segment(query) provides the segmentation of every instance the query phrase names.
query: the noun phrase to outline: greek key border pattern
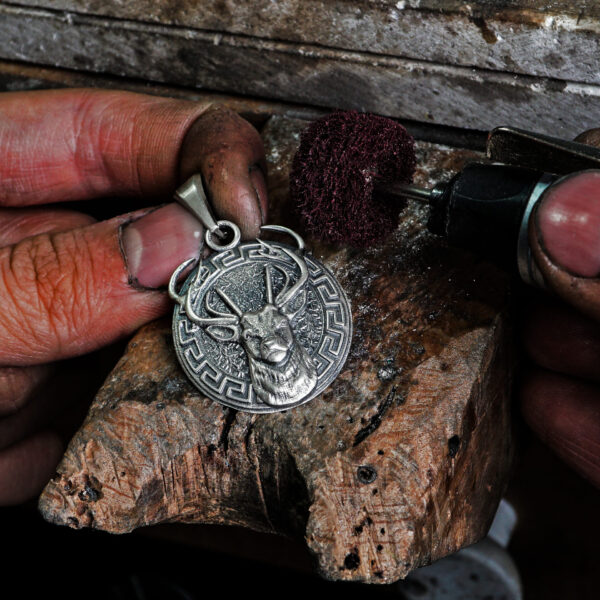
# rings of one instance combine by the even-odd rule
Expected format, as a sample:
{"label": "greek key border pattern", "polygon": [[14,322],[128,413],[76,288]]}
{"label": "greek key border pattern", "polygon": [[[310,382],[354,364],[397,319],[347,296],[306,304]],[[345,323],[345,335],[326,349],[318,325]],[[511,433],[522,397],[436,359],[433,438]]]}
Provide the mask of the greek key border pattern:
{"label": "greek key border pattern", "polygon": [[[324,334],[317,349],[311,355],[317,367],[318,382],[313,393],[297,404],[302,404],[323,391],[333,380],[344,364],[350,345],[352,332],[350,306],[343,290],[332,274],[323,266],[307,254],[305,258],[310,276],[309,283],[323,306]],[[186,318],[181,306],[176,306],[174,316],[174,334],[176,341],[176,350],[182,366],[199,389],[210,398],[226,403],[233,408],[246,409],[251,405],[262,404],[257,398],[250,381],[244,381],[234,377],[216,368],[205,355],[196,334],[200,328]],[[213,274],[222,270],[233,268],[250,260],[264,260],[268,258],[260,244],[256,243],[243,244],[232,250],[209,257],[204,263],[212,262],[211,273],[202,284],[202,288],[211,280]],[[270,243],[275,246],[283,246],[283,244]],[[265,412],[272,409],[265,406]]]}

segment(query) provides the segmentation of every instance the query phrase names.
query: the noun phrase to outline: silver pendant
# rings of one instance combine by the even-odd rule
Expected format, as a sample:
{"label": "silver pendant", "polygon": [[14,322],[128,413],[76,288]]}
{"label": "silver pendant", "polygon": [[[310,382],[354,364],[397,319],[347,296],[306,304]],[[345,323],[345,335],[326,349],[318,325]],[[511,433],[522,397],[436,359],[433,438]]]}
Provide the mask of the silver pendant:
{"label": "silver pendant", "polygon": [[228,407],[249,412],[266,413],[290,409],[310,400],[323,391],[338,375],[347,357],[352,333],[350,305],[344,292],[330,271],[306,252],[302,238],[290,229],[275,225],[262,226],[261,230],[288,234],[295,240],[295,246],[258,239],[253,242],[240,243],[239,230],[235,224],[225,221],[217,221],[221,233],[228,228],[233,232],[233,241],[220,246],[214,238],[216,230],[207,230],[205,238],[208,246],[216,251],[194,268],[179,291],[177,282],[183,272],[194,264],[194,260],[185,261],[174,271],[169,284],[169,294],[176,303],[173,318],[173,337],[177,356],[186,374],[202,393]]}

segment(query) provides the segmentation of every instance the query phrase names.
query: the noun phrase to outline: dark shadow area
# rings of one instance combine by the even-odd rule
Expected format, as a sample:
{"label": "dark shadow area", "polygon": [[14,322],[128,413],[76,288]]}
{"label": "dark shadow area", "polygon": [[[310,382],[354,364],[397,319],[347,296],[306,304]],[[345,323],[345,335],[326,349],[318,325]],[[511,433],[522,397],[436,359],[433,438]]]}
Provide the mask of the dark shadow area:
{"label": "dark shadow area", "polygon": [[569,468],[530,433],[520,450],[517,467],[507,497],[516,510],[519,520],[508,550],[516,562],[522,579],[526,599],[563,600],[567,599],[592,600],[599,597],[600,587],[600,492]]}
{"label": "dark shadow area", "polygon": [[[239,595],[243,597],[299,597],[310,594],[343,593],[345,598],[398,597],[394,586],[374,586],[328,582],[306,569],[310,563],[302,548],[294,548],[291,542],[279,542],[270,536],[233,529],[228,533],[221,527],[165,526],[145,530],[129,535],[118,536],[90,530],[73,530],[44,523],[32,505],[0,510],[0,529],[7,558],[3,570],[3,589],[18,591],[18,597],[25,599],[43,597],[77,597],[89,600],[103,599],[128,600],[192,600],[210,597],[221,598]],[[236,556],[190,544],[193,531],[205,543],[212,537],[215,545],[219,546],[221,534],[236,544],[230,549],[247,556]],[[275,543],[273,549],[263,547],[271,540]],[[296,560],[296,568],[282,565]],[[248,553],[254,553],[257,559],[248,558]],[[175,540],[185,537],[185,542]]]}

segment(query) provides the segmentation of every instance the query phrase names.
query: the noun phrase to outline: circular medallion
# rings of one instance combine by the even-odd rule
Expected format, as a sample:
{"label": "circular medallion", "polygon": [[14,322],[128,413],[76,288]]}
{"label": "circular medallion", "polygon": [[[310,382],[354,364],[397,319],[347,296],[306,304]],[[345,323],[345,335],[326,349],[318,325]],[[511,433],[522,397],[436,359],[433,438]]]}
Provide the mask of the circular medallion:
{"label": "circular medallion", "polygon": [[347,358],[352,331],[350,306],[346,295],[330,271],[304,251],[301,238],[291,232],[299,243],[298,249],[279,243],[258,240],[212,254],[191,273],[179,293],[174,291],[174,282],[187,264],[182,265],[173,275],[170,292],[176,303],[173,320],[173,337],[178,358],[187,375],[201,392],[210,398],[237,410],[264,413],[286,410],[307,402],[323,391],[337,376]]}

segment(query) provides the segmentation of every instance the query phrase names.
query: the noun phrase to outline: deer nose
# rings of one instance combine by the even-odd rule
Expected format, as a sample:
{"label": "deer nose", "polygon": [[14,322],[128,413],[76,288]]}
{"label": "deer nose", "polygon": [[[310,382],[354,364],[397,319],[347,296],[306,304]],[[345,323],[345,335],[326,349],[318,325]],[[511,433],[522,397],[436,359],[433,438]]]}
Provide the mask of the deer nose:
{"label": "deer nose", "polygon": [[264,360],[273,363],[278,363],[285,359],[288,351],[288,347],[278,336],[272,336],[263,340],[261,344],[261,353]]}

